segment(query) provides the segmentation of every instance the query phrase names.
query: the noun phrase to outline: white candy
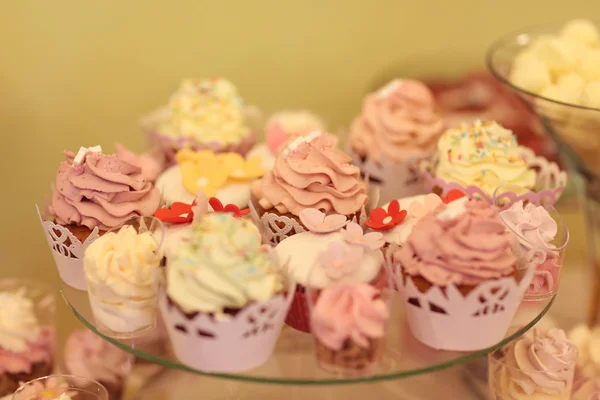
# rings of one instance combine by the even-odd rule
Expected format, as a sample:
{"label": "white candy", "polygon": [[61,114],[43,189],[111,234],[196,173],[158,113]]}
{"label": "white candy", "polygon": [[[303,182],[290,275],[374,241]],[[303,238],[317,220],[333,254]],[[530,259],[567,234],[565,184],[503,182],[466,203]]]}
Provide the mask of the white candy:
{"label": "white candy", "polygon": [[567,72],[567,73],[560,75],[557,80],[556,85],[562,88],[574,91],[580,93],[585,85],[585,81],[580,75],[575,72]]}
{"label": "white candy", "polygon": [[377,92],[377,96],[381,98],[386,98],[390,96],[393,92],[397,90],[400,85],[402,84],[402,80],[398,79],[393,80],[383,87]]}
{"label": "white candy", "polygon": [[566,40],[557,38],[552,38],[539,41],[536,47],[535,52],[539,60],[543,62],[546,67],[553,73],[559,73],[571,70],[576,66],[578,59],[578,52],[577,48]]}
{"label": "white candy", "polygon": [[600,79],[600,49],[588,49],[582,56],[579,63],[578,70],[579,74],[587,81],[596,80]]}
{"label": "white candy", "polygon": [[581,94],[580,101],[581,105],[588,107],[600,109],[600,80],[595,80],[597,81],[592,81],[587,84],[583,90]]}
{"label": "white candy", "polygon": [[564,38],[574,42],[578,42],[588,46],[594,46],[600,44],[600,35],[598,29],[590,20],[579,19],[568,22],[564,25],[559,34]]}
{"label": "white candy", "polygon": [[99,145],[88,148],[84,147],[80,147],[79,151],[78,152],[74,158],[73,163],[74,166],[81,165],[87,153],[91,152],[94,153],[102,153],[102,147]]}
{"label": "white candy", "polygon": [[282,157],[286,157],[292,152],[298,148],[302,143],[309,143],[318,137],[323,133],[320,131],[314,131],[309,134],[305,136],[298,137],[287,146],[282,152]]}
{"label": "white candy", "polygon": [[515,86],[537,94],[541,92],[545,87],[551,84],[551,76],[549,70],[543,62],[533,57],[523,57],[519,62],[514,64],[513,69],[510,75],[510,80]]}

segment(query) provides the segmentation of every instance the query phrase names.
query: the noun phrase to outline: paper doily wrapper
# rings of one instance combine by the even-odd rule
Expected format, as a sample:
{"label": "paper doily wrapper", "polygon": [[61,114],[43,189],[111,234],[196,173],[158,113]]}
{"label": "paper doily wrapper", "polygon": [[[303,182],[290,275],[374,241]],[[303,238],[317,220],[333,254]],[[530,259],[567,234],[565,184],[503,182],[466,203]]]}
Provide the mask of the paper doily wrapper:
{"label": "paper doily wrapper", "polygon": [[[250,215],[252,220],[259,229],[264,242],[272,246],[276,246],[286,238],[295,234],[305,232],[306,230],[299,221],[285,216],[281,216],[267,211],[260,217],[254,205],[252,199],[249,203]],[[360,219],[358,222],[362,227],[368,218],[367,208],[363,206],[360,212]]]}
{"label": "paper doily wrapper", "polygon": [[[537,173],[535,190],[521,195],[513,193],[503,193],[499,198],[508,197],[513,201],[522,200],[526,200],[537,205],[554,205],[559,199],[567,184],[567,173],[561,170],[559,166],[543,157],[536,156],[532,149],[524,148],[523,155],[530,168],[535,169]],[[464,186],[460,184],[452,182],[448,182],[443,179],[435,177],[435,172],[437,165],[437,156],[434,156],[431,160],[422,162],[420,166],[420,170],[425,184],[425,188],[428,193],[435,192],[441,196],[445,196],[452,190],[460,190],[472,198],[479,198],[489,202],[493,203],[491,195],[486,194],[483,190],[476,186]]]}
{"label": "paper doily wrapper", "polygon": [[475,351],[487,348],[501,341],[510,327],[523,295],[533,276],[533,269],[529,268],[519,283],[512,277],[492,280],[479,284],[465,297],[453,283],[445,287],[445,295],[438,286],[433,286],[425,293],[421,293],[410,277],[403,277],[398,265],[395,272],[396,282],[406,310],[407,320],[412,333],[415,338],[426,345],[435,349],[458,351]]}
{"label": "paper doily wrapper", "polygon": [[97,226],[83,244],[67,228],[44,219],[37,205],[36,206],[37,213],[39,218],[60,276],[61,280],[69,286],[79,290],[87,290],[86,278],[83,267],[83,260],[85,249],[96,239],[100,236]]}
{"label": "paper doily wrapper", "polygon": [[268,301],[251,303],[234,316],[226,315],[219,319],[205,313],[199,313],[189,320],[176,305],[170,303],[165,293],[160,294],[160,306],[174,352],[179,361],[189,367],[208,372],[238,372],[252,369],[266,362],[273,351],[297,285],[293,284],[286,294],[278,294]]}
{"label": "paper doily wrapper", "polygon": [[[176,164],[175,155],[179,150],[186,148],[190,148],[196,151],[206,149],[210,149],[216,152],[235,152],[245,156],[254,145],[257,137],[257,131],[253,130],[238,143],[225,146],[221,143],[217,142],[205,142],[201,143],[193,138],[181,136],[176,138],[171,136],[161,134],[157,128],[161,123],[169,118],[169,111],[165,108],[161,108],[150,114],[142,119],[141,124],[142,129],[147,137],[149,147],[153,149],[158,148],[163,152],[168,165],[169,166]],[[256,112],[253,110],[246,113]]]}
{"label": "paper doily wrapper", "polygon": [[421,174],[419,166],[423,163],[429,163],[434,153],[426,154],[422,156],[413,156],[404,161],[397,163],[382,157],[380,162],[376,162],[369,158],[365,158],[360,156],[348,146],[347,152],[352,157],[354,165],[359,167],[363,176],[369,179],[369,184],[379,190],[379,204],[386,204],[395,199],[415,196],[428,193],[426,189],[423,173]]}

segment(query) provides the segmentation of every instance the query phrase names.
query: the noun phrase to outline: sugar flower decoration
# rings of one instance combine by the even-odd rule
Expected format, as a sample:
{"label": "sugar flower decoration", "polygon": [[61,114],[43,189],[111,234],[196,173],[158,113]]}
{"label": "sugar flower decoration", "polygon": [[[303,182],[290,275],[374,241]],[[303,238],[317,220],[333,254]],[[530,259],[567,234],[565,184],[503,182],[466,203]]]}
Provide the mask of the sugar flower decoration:
{"label": "sugar flower decoration", "polygon": [[194,215],[192,211],[193,204],[189,204],[180,202],[173,202],[169,208],[160,208],[154,213],[154,217],[164,222],[172,224],[183,224],[192,222]]}
{"label": "sugar flower decoration", "polygon": [[409,205],[408,210],[410,215],[416,218],[421,218],[427,214],[435,210],[439,206],[443,203],[442,199],[438,196],[434,194],[427,194],[423,200],[415,200]]}
{"label": "sugar flower decoration", "polygon": [[196,198],[193,203],[191,209],[193,216],[193,221],[197,221],[201,217],[208,214],[208,208],[209,204],[206,195],[201,191],[196,192]]}
{"label": "sugar flower decoration", "polygon": [[372,232],[364,234],[363,230],[359,224],[352,222],[347,225],[345,229],[341,230],[342,235],[345,241],[351,244],[359,245],[366,249],[375,250],[380,249],[384,244],[383,235],[379,232]]}
{"label": "sugar flower decoration", "polygon": [[365,225],[372,229],[379,230],[387,230],[401,223],[405,218],[407,214],[407,210],[401,210],[399,200],[393,200],[388,206],[387,212],[384,208],[376,208],[371,211],[369,218],[365,223]]}
{"label": "sugar flower decoration", "polygon": [[194,151],[189,149],[185,149],[178,152],[175,157],[181,169],[182,181],[183,185],[190,193],[194,193],[200,190],[204,192],[207,197],[212,197],[216,196],[217,190],[223,187],[229,181],[236,182],[252,180],[263,175],[264,171],[261,167],[261,161],[259,156],[253,157],[247,160],[237,153],[224,153],[216,154],[211,150],[206,150]]}
{"label": "sugar flower decoration", "polygon": [[310,231],[316,233],[328,233],[336,231],[348,224],[347,216],[337,214],[327,215],[317,209],[312,208],[308,208],[301,211],[299,215],[300,220],[305,227]]}
{"label": "sugar flower decoration", "polygon": [[216,157],[221,166],[228,171],[228,178],[237,181],[245,181],[261,177],[265,173],[261,166],[261,160],[259,156],[255,156],[247,160],[238,153],[219,153]]}
{"label": "sugar flower decoration", "polygon": [[242,217],[250,212],[249,208],[240,210],[239,207],[233,204],[228,204],[224,206],[221,201],[213,197],[208,201],[211,207],[213,208],[214,212],[221,213],[231,213],[237,218]]}
{"label": "sugar flower decoration", "polygon": [[460,190],[456,189],[453,189],[448,192],[447,196],[441,196],[442,201],[444,204],[448,204],[454,201],[466,196],[466,194]]}
{"label": "sugar flower decoration", "polygon": [[358,269],[364,251],[361,246],[354,246],[348,247],[340,242],[332,242],[325,251],[321,252],[318,256],[318,261],[323,268],[326,275],[333,280],[337,280],[347,275],[352,273]]}

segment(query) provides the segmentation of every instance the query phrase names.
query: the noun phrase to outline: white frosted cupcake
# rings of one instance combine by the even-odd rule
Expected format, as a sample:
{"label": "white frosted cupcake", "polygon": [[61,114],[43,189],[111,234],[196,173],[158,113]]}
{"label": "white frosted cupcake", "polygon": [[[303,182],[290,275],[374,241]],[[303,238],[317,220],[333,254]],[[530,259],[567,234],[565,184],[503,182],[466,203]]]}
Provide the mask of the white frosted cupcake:
{"label": "white frosted cupcake", "polygon": [[161,248],[162,238],[164,234],[161,222],[153,218],[146,218],[131,225],[126,225],[117,231],[111,231],[92,243],[85,251],[84,260],[84,270],[86,275],[89,299],[93,314],[98,328],[108,335],[116,337],[129,337],[148,332],[155,327],[157,312],[158,291],[162,278],[160,266],[163,257]]}
{"label": "white frosted cupcake", "polygon": [[178,250],[179,256],[172,262],[168,261],[166,292],[161,295],[161,310],[176,357],[185,365],[204,371],[217,372],[249,370],[262,364],[270,357],[294,292],[295,285],[290,285],[279,270],[280,266],[268,247],[261,244],[260,234],[253,222],[225,213],[213,213],[205,216],[193,223],[188,233],[181,242]]}
{"label": "white frosted cupcake", "polygon": [[308,111],[282,111],[274,114],[270,117],[266,124],[265,133],[265,143],[261,143],[255,146],[248,154],[249,157],[256,156],[260,156],[263,169],[269,171],[274,168],[277,155],[284,149],[286,144],[300,136],[305,136],[314,131],[325,131],[326,126],[323,120],[316,115]]}
{"label": "white frosted cupcake", "polygon": [[249,127],[244,103],[239,95],[236,87],[230,82],[222,78],[206,79],[207,80],[191,79],[184,80],[177,91],[170,98],[167,106],[156,111],[142,120],[142,128],[147,134],[152,145],[156,145],[162,149],[168,161],[174,163],[174,154],[178,151],[185,148],[200,149],[210,149],[217,152],[230,151],[245,154],[254,144],[255,136]]}

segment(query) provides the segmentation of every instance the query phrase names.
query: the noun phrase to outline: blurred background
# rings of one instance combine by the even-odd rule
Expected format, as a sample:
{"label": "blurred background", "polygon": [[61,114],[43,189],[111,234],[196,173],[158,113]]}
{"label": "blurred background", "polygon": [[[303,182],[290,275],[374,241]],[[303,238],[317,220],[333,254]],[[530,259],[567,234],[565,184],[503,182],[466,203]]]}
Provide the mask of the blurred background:
{"label": "blurred background", "polygon": [[[58,285],[58,277],[34,208],[48,196],[63,150],[100,144],[110,152],[117,141],[140,152],[146,143],[139,129],[139,117],[165,102],[184,77],[224,76],[236,84],[245,100],[267,112],[285,109],[309,109],[323,116],[333,132],[341,132],[360,109],[363,96],[392,78],[407,76],[443,81],[460,78],[465,73],[484,70],[485,51],[500,35],[536,24],[575,17],[589,17],[600,14],[600,1],[571,0],[568,4],[538,0],[475,1],[321,0],[286,1],[268,0],[246,1],[219,1],[177,0],[158,2],[131,0],[119,2],[60,0],[3,1],[0,16],[0,128],[5,145],[0,167],[4,184],[1,200],[3,215],[1,250],[4,257],[2,276],[37,276]],[[575,196],[566,196],[563,207],[572,233],[569,258],[576,265],[584,256],[582,219]],[[61,328],[68,329],[76,323],[60,301]]]}

